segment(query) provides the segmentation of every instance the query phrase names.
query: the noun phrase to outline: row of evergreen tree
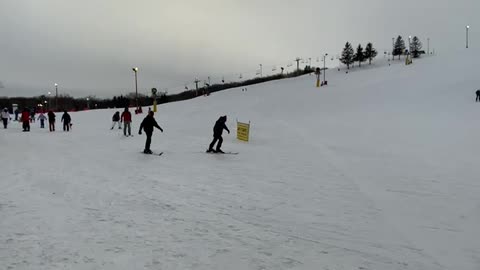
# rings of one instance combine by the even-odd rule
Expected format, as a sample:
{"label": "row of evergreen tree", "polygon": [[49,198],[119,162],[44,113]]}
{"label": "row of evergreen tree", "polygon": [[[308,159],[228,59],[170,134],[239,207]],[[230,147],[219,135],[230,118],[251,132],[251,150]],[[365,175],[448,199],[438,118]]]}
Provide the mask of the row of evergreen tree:
{"label": "row of evergreen tree", "polygon": [[414,58],[418,58],[421,54],[425,54],[425,53],[422,49],[423,46],[421,41],[420,40],[417,36],[414,36],[410,43],[410,47],[408,51],[406,48],[405,42],[402,37],[402,36],[399,35],[393,45],[392,54],[394,56],[399,56],[399,60],[401,55],[407,54],[411,54]]}
{"label": "row of evergreen tree", "polygon": [[[348,69],[357,61],[360,67],[363,62],[368,61],[371,65],[371,61],[376,57],[378,53],[371,42],[368,43],[364,49],[360,43],[355,52],[350,42],[347,42],[343,50],[340,58],[340,62],[346,65]],[[426,53],[422,49],[422,43],[418,37],[414,36],[410,42],[409,41],[410,47],[408,51],[402,36],[399,35],[393,45],[392,51],[392,55],[400,58],[401,55],[411,54],[413,58],[417,58],[421,55]]]}
{"label": "row of evergreen tree", "polygon": [[340,62],[346,65],[349,70],[350,66],[356,62],[358,62],[360,67],[362,62],[369,61],[369,64],[371,64],[371,61],[376,57],[378,53],[371,42],[368,43],[364,49],[361,44],[359,44],[355,53],[352,45],[348,42],[347,42],[340,58]]}

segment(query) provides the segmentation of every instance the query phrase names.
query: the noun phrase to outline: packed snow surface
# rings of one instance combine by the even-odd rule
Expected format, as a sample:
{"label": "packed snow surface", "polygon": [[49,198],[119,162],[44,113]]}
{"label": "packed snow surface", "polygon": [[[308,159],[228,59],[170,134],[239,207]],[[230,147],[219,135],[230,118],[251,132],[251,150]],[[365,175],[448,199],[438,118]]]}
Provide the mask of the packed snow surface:
{"label": "packed snow surface", "polygon": [[[480,263],[480,103],[475,103],[474,91],[480,87],[479,58],[468,51],[449,56],[439,55],[417,60],[410,67],[396,60],[393,65],[356,67],[350,72],[331,70],[327,72],[328,87],[315,88],[314,75],[249,86],[246,92],[238,88],[187,101],[161,105],[155,117],[166,132],[154,131],[152,151],[165,152],[163,156],[142,155],[145,136],[137,135],[139,124],[145,114],[134,117],[133,127],[134,137],[125,137],[119,129],[110,130],[112,114],[117,110],[96,110],[72,113],[73,132],[62,132],[59,122],[53,134],[33,123],[31,133],[22,133],[20,124],[12,122],[7,130],[0,130],[0,269],[107,269],[174,269],[237,270],[252,269],[397,270],[479,270]],[[239,151],[240,155],[217,155],[204,153],[212,137],[213,123],[222,115],[227,115],[231,134],[224,133],[224,151]],[[251,122],[251,140],[248,144],[237,141],[234,134],[237,121]]]}

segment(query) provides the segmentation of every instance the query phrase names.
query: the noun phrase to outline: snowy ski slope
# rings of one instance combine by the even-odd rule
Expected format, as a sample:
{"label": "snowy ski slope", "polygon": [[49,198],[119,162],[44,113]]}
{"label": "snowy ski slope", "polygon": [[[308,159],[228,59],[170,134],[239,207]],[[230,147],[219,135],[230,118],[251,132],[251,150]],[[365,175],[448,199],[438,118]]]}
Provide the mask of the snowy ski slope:
{"label": "snowy ski slope", "polygon": [[[474,103],[474,91],[480,87],[479,56],[470,51],[421,59],[409,67],[402,64],[344,72],[328,71],[329,87],[314,88],[314,75],[279,81],[249,87],[247,92],[235,89],[188,101],[162,105],[155,117],[166,133],[154,132],[152,150],[166,152],[162,157],[141,155],[145,137],[137,134],[142,116],[135,116],[133,126],[135,137],[126,139],[119,130],[109,130],[114,109],[73,113],[73,132],[52,134],[34,124],[30,133],[22,133],[19,124],[12,122],[9,129],[0,131],[0,269],[107,269],[219,269],[241,270],[248,269],[401,270],[476,270],[480,269],[480,103]],[[213,123],[225,113],[232,135],[224,134],[224,150],[239,151],[240,155],[208,155],[203,153],[211,139]],[[251,143],[242,143],[235,140],[235,119],[252,122]]]}

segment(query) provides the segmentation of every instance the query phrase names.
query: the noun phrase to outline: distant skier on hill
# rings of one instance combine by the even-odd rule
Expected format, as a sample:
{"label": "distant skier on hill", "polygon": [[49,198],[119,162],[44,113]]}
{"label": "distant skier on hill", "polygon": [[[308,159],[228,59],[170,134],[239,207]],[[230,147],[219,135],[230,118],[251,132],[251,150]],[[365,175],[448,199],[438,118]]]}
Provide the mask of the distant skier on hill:
{"label": "distant skier on hill", "polygon": [[124,136],[127,136],[127,129],[128,131],[128,136],[131,136],[131,128],[132,116],[127,106],[122,114],[120,122],[123,122],[124,130]]}
{"label": "distant skier on hill", "polygon": [[66,110],[65,112],[64,110],[64,114],[62,116],[61,120],[63,123],[63,130],[68,132],[70,131],[71,117]]}
{"label": "distant skier on hill", "polygon": [[[213,129],[214,134],[213,135],[213,140],[210,145],[207,151],[207,153],[213,152],[216,153],[224,153],[221,149],[221,148],[223,141],[222,134],[224,129],[228,131],[229,135],[231,133],[226,125],[227,118],[226,114],[225,116],[221,116],[216,122]],[[218,143],[215,150],[213,149],[214,145],[218,140]]]}
{"label": "distant skier on hill", "polygon": [[480,102],[480,90],[477,90],[476,93],[476,102]]}
{"label": "distant skier on hill", "polygon": [[2,121],[3,123],[4,129],[7,129],[8,121],[12,119],[11,118],[7,108],[4,108],[4,109],[1,114]]}
{"label": "distant skier on hill", "polygon": [[147,138],[146,139],[145,147],[144,152],[146,154],[152,154],[152,152],[150,148],[151,142],[151,138],[153,133],[154,127],[158,128],[163,133],[163,129],[159,126],[154,117],[154,112],[150,111],[146,117],[145,117],[140,126],[139,133],[140,136],[142,133],[142,129],[144,130]]}
{"label": "distant skier on hill", "polygon": [[112,131],[117,123],[118,125],[118,129],[121,129],[120,120],[120,112],[118,111],[113,115],[112,120],[113,123],[111,129]]}
{"label": "distant skier on hill", "polygon": [[51,110],[50,110],[47,115],[48,115],[49,128],[50,132],[56,131],[55,130],[55,120],[56,116],[54,112]]}

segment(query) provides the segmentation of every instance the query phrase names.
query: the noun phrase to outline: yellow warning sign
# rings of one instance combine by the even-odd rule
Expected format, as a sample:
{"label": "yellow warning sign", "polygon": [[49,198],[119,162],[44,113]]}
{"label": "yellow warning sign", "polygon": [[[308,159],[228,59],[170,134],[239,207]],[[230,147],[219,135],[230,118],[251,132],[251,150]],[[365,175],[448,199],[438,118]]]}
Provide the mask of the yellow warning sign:
{"label": "yellow warning sign", "polygon": [[238,122],[237,120],[237,139],[243,141],[248,142],[249,140],[249,135],[250,123],[246,123]]}

